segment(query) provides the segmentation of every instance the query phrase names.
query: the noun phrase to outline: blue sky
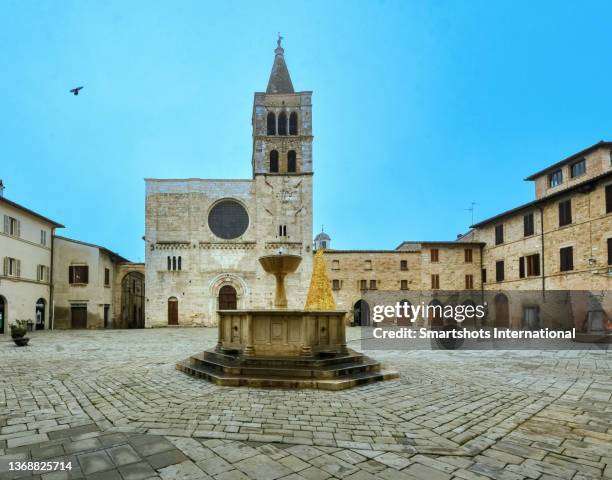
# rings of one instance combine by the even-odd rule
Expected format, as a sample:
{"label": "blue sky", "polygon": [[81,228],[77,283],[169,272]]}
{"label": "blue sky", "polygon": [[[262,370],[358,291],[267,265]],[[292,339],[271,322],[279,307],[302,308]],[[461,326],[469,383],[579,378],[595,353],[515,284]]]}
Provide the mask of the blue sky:
{"label": "blue sky", "polygon": [[[610,2],[428,1],[320,1],[296,2],[12,1],[0,1],[0,105],[0,176],[6,184],[7,197],[67,225],[60,234],[103,245],[135,261],[143,261],[144,205],[144,178],[249,178],[251,174],[251,116],[253,92],[265,90],[273,59],[277,31],[282,31],[287,62],[296,90],[313,90],[315,234],[323,223],[334,248],[393,248],[403,240],[452,239],[470,225],[469,203],[476,202],[475,220],[483,219],[533,199],[533,185],[522,178],[602,139],[612,139],[612,47]],[[74,98],[67,89],[85,84],[82,95]]]}

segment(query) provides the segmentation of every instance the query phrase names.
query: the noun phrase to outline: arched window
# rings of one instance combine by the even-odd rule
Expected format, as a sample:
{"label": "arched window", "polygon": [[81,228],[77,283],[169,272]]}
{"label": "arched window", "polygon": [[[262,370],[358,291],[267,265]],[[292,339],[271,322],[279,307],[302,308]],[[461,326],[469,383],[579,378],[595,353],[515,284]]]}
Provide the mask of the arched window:
{"label": "arched window", "polygon": [[273,173],[278,173],[279,171],[279,155],[277,150],[272,150],[270,153],[270,159],[269,157],[270,165],[270,172]]}
{"label": "arched window", "polygon": [[172,258],[172,270],[176,270],[176,258],[174,255]]}
{"label": "arched window", "polygon": [[278,134],[281,135],[287,135],[287,116],[285,112],[281,112],[279,115],[278,120]]}
{"label": "arched window", "polygon": [[172,268],[171,262],[171,258],[169,255],[167,258],[167,270],[169,270],[169,272]]}
{"label": "arched window", "polygon": [[276,118],[274,113],[273,112],[269,112],[267,116],[267,135],[275,135],[276,133]]}
{"label": "arched window", "polygon": [[178,258],[178,270],[181,270],[182,266],[182,258],[180,255]]}
{"label": "arched window", "polygon": [[288,159],[287,167],[287,171],[290,172],[296,172],[296,153],[294,150],[290,150],[288,153],[287,161]]}
{"label": "arched window", "polygon": [[290,135],[297,135],[298,133],[298,117],[296,112],[292,112],[290,115],[289,120],[289,131]]}
{"label": "arched window", "polygon": [[169,298],[167,303],[168,309],[168,325],[179,325],[178,318],[178,299],[174,296]]}

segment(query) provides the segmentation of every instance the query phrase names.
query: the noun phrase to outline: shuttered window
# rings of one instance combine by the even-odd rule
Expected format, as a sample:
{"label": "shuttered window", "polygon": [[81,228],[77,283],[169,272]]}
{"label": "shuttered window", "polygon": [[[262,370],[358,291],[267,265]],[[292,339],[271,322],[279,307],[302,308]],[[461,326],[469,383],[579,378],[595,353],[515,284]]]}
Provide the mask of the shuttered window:
{"label": "shuttered window", "polygon": [[524,215],[524,236],[529,236],[534,234],[534,216],[533,212],[528,214]]}
{"label": "shuttered window", "polygon": [[525,259],[524,257],[520,257],[519,260],[519,276],[520,278],[524,278],[525,276]]}
{"label": "shuttered window", "polygon": [[377,281],[375,280],[370,280],[370,289],[373,290],[377,289]]}
{"label": "shuttered window", "polygon": [[605,195],[606,209],[606,213],[612,213],[612,184],[605,186]]}
{"label": "shuttered window", "polygon": [[340,280],[335,279],[333,280],[332,281],[332,289],[335,290],[340,290],[341,286],[341,284]]}
{"label": "shuttered window", "polygon": [[481,274],[482,282],[485,283],[487,282],[487,271],[484,267],[481,271]]}
{"label": "shuttered window", "polygon": [[468,274],[466,275],[465,276],[465,288],[469,290],[474,288],[473,275],[469,274]]}
{"label": "shuttered window", "polygon": [[464,259],[466,263],[472,263],[473,261],[473,250],[471,249],[465,249],[464,252]]}
{"label": "shuttered window", "polygon": [[109,268],[105,268],[104,271],[104,284],[105,286],[109,286],[110,284],[110,270]]}
{"label": "shuttered window", "polygon": [[20,221],[14,218],[4,214],[4,233],[11,236],[20,237]]}
{"label": "shuttered window", "polygon": [[608,264],[609,266],[612,265],[612,238],[608,238],[607,241],[608,259]]}
{"label": "shuttered window", "polygon": [[434,263],[439,261],[439,250],[436,248],[432,248],[430,251],[430,261]]}
{"label": "shuttered window", "polygon": [[407,290],[408,288],[408,280],[401,280],[400,283],[400,289],[403,290]]}
{"label": "shuttered window", "polygon": [[6,277],[7,276],[20,277],[21,271],[21,260],[9,257],[4,257],[3,272]]}
{"label": "shuttered window", "polygon": [[572,223],[571,200],[572,199],[568,199],[559,203],[559,227],[564,226]]}
{"label": "shuttered window", "polygon": [[560,271],[570,271],[574,269],[573,262],[573,247],[565,247],[560,249]]}
{"label": "shuttered window", "polygon": [[408,269],[408,264],[407,260],[401,260],[400,263],[400,270],[405,271],[409,270]]}
{"label": "shuttered window", "polygon": [[360,280],[360,289],[363,290],[367,290],[367,280]]}
{"label": "shuttered window", "polygon": [[505,274],[504,271],[504,261],[497,261],[496,264],[496,281],[499,282],[504,281]]}
{"label": "shuttered window", "polygon": [[498,245],[503,243],[504,241],[504,231],[503,224],[498,224],[500,225],[495,226],[495,244]]}
{"label": "shuttered window", "polygon": [[440,289],[440,281],[439,274],[432,274],[431,277],[431,288],[434,290]]}
{"label": "shuttered window", "polygon": [[521,278],[540,275],[540,254],[534,254],[528,256],[519,258],[519,277]]}
{"label": "shuttered window", "polygon": [[73,265],[69,267],[69,284],[88,284],[88,266],[84,265]]}

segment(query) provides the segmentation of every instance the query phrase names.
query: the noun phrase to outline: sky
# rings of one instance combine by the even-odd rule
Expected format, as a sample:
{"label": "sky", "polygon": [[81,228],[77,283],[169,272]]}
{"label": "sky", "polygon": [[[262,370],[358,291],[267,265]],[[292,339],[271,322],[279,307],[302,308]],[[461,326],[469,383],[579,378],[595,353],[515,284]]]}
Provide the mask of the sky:
{"label": "sky", "polygon": [[[314,235],[324,226],[336,249],[392,249],[405,240],[453,240],[471,224],[471,202],[476,222],[534,199],[534,187],[523,178],[603,139],[612,141],[612,67],[611,2],[527,1],[293,1],[289,2],[135,1],[54,1],[0,0],[0,175],[6,186],[6,197],[66,225],[58,234],[105,246],[136,262],[144,260],[144,178],[251,178],[251,116],[254,91],[265,91],[273,61],[277,32],[284,36],[285,58],[296,90],[313,90]],[[77,98],[67,91],[80,84],[85,87]]]}

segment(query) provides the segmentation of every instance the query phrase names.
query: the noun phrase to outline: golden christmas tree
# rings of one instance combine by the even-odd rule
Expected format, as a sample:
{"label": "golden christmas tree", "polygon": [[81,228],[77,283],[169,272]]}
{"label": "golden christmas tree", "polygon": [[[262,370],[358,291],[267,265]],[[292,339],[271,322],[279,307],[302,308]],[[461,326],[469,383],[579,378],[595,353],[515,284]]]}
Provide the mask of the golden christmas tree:
{"label": "golden christmas tree", "polygon": [[323,250],[318,250],[314,257],[313,270],[309,289],[305,306],[305,310],[335,310],[336,307],[332,292],[330,281],[327,274],[325,263],[323,256]]}

